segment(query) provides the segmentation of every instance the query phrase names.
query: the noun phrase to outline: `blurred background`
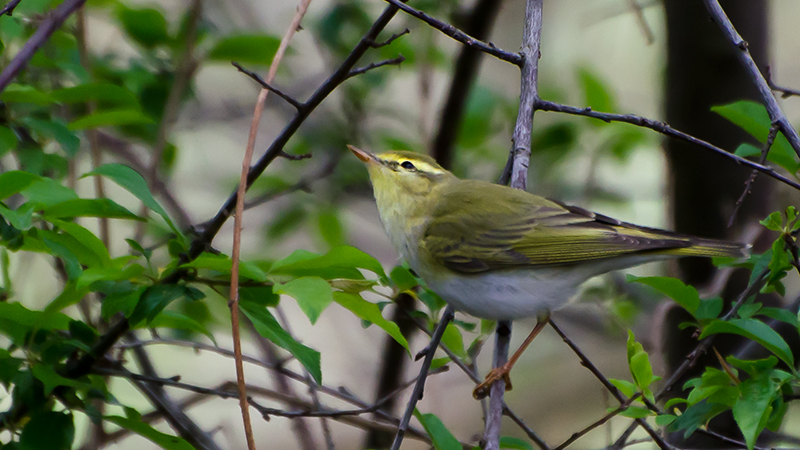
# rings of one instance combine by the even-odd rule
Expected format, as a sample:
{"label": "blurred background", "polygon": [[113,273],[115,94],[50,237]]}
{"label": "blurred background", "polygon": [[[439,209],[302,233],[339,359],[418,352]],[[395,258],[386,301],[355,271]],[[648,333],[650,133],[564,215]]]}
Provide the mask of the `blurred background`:
{"label": "blurred background", "polygon": [[[371,51],[359,65],[403,55],[405,62],[376,69],[347,81],[310,116],[285,151],[314,156],[300,161],[276,159],[247,195],[253,206],[244,216],[243,260],[278,260],[299,249],[324,253],[335,245],[350,244],[378,258],[387,271],[400,263],[382,229],[364,168],[346,149],[347,143],[371,150],[409,149],[434,155],[460,177],[497,181],[506,160],[516,113],[520,79],[516,66],[476,53],[471,67],[460,44],[401,12],[381,36],[410,30],[390,45]],[[629,113],[663,121],[732,152],[745,142],[758,143],[709,108],[757,97],[750,80],[700,3],[693,0],[545,0],[539,88],[544,99],[607,112]],[[730,229],[726,226],[750,172],[699,148],[671,141],[650,130],[537,111],[534,120],[533,154],[529,175],[529,191],[630,222],[705,236],[761,243],[753,224],[797,198],[767,177],[759,177]],[[261,45],[276,45],[295,13],[296,0],[203,1],[193,68],[169,132],[160,168],[167,188],[191,225],[212,218],[236,185],[259,86],[229,64],[231,54],[214,55],[217,42],[232,35],[262,36]],[[576,303],[553,317],[607,377],[630,379],[625,344],[629,328],[650,353],[656,375],[667,376],[691,348],[690,339],[673,330],[681,319],[665,300],[638,286],[625,285],[623,273],[591,281]],[[539,336],[512,371],[514,387],[505,400],[534,431],[553,446],[604,415],[616,402],[549,327]],[[181,47],[146,43],[137,31],[120,25],[124,11],[158,11],[170,36],[181,36],[192,2],[88,1],[86,30],[95,76],[116,79],[153,103],[153,117],[162,117],[168,85],[174,81]],[[367,402],[377,399],[381,371],[395,371],[401,381],[414,378],[420,366],[401,352],[402,361],[387,362],[387,336],[375,326],[364,329],[360,320],[334,303],[313,326],[290,298],[280,304],[295,337],[321,353],[324,385],[346,390]],[[378,0],[339,1],[313,0],[273,84],[299,100],[307,98],[341,62],[386,4]],[[763,71],[769,66],[775,83],[800,88],[800,46],[796,26],[800,3],[790,0],[730,0],[722,2]],[[524,1],[420,1],[408,3],[511,52],[519,50]],[[481,403],[472,399],[473,382],[456,367],[430,378],[419,411],[435,413],[460,441],[477,443],[483,429]],[[147,348],[161,376],[180,375],[183,382],[211,387],[235,379],[233,359],[188,348],[160,345]],[[185,411],[224,448],[246,448],[237,401],[208,398]],[[13,274],[21,299],[40,307],[59,290],[57,280],[39,276],[50,263],[45,258],[20,254]],[[153,131],[108,130],[106,161],[147,161],[154,137]],[[669,273],[718,292],[728,281],[704,261],[687,260],[675,265],[652,264],[628,271],[637,275]],[[224,298],[183,305],[183,312],[206,323],[220,347],[231,348],[229,316]],[[292,420],[275,417],[266,422],[255,416],[254,429],[260,448],[303,448]],[[292,106],[270,94],[256,145],[256,159],[295,113]],[[327,420],[337,449],[379,447],[382,438],[345,423]],[[0,34],[11,50],[14,38],[48,2],[25,0],[13,16],[0,18]],[[601,448],[613,442],[631,421],[618,416],[574,444],[571,449]],[[151,406],[126,380],[114,380],[111,387],[121,402],[147,412]],[[280,389],[270,371],[248,364],[247,383]],[[325,448],[320,419],[303,419],[314,448]],[[112,255],[124,255],[129,249],[121,238],[135,231],[115,224]],[[238,61],[265,77],[269,60],[245,53]],[[137,436],[129,436],[106,448],[158,448]],[[514,323],[511,349],[515,349],[534,325],[530,320]],[[229,222],[212,245],[229,255],[232,226]],[[781,103],[793,124],[800,124],[800,102],[790,98]],[[492,335],[476,361],[481,374],[490,369]],[[137,200],[111,185],[109,196],[136,211]],[[785,419],[786,434],[797,434],[800,412],[795,405]],[[87,151],[76,157],[73,170],[80,175],[92,167]],[[425,347],[428,337],[412,330],[409,337],[413,354]],[[734,296],[748,278],[732,275],[724,296]],[[244,352],[258,357],[264,349],[248,336]],[[524,434],[507,419],[502,434],[524,438]],[[91,179],[77,180],[78,192],[93,193]],[[395,415],[404,407],[408,392],[393,405]],[[466,346],[480,334],[463,329]],[[403,448],[427,448],[424,444],[408,439]],[[192,395],[169,389],[176,402]],[[293,390],[307,398],[307,387],[295,383]],[[79,443],[88,440],[87,427],[80,428]],[[786,299],[799,289],[790,283]],[[462,321],[478,324],[475,318],[459,316]],[[345,404],[331,399],[330,406],[344,408]],[[474,66],[475,77],[463,74]],[[650,442],[634,448],[655,448]],[[301,370],[294,360],[287,367]]]}

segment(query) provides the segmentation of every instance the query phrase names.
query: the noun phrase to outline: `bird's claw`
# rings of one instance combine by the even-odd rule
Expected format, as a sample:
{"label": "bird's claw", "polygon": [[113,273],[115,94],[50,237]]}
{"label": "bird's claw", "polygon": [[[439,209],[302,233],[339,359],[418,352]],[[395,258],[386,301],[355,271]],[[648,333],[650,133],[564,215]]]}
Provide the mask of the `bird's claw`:
{"label": "bird's claw", "polygon": [[512,389],[512,386],[509,374],[510,367],[504,366],[492,369],[486,377],[484,382],[483,382],[476,387],[473,392],[473,396],[476,400],[480,400],[488,396],[492,385],[502,379],[505,383],[505,390],[508,391]]}

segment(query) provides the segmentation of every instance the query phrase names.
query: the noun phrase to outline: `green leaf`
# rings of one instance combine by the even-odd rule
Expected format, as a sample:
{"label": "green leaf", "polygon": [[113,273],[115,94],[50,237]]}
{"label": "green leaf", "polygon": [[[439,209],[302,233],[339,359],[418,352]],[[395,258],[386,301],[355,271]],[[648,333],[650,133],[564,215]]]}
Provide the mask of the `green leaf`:
{"label": "green leaf", "polygon": [[240,301],[240,309],[248,318],[253,323],[254,327],[259,334],[280,347],[290,352],[308,371],[317,383],[321,384],[322,377],[320,363],[320,353],[299,343],[288,333],[283,329],[271,313],[264,307],[260,305],[248,302]]}
{"label": "green leaf", "polygon": [[397,324],[384,318],[377,304],[369,302],[357,295],[349,294],[342,292],[334,292],[333,295],[335,301],[346,309],[352,312],[359,318],[374,324],[382,329],[401,345],[410,353],[408,342],[401,332]]}
{"label": "green leaf", "polygon": [[[15,133],[9,128],[4,126],[0,126],[0,157],[13,150],[17,148],[17,138]],[[2,186],[1,182],[0,186]]]}
{"label": "green leaf", "polygon": [[11,210],[0,204],[0,216],[6,218],[12,227],[18,230],[28,230],[32,225],[32,221],[34,205],[30,202],[27,202],[22,205],[16,210]]}
{"label": "green leaf", "polygon": [[20,450],[70,450],[73,443],[75,432],[75,428],[72,415],[54,411],[47,411],[33,416],[29,422],[25,424],[19,439],[19,446]]}
{"label": "green leaf", "polygon": [[84,116],[73,121],[68,126],[68,130],[79,130],[90,129],[109,126],[136,125],[150,124],[155,123],[153,119],[137,109],[119,109],[113,110],[100,111]]}
{"label": "green leaf", "polygon": [[464,347],[463,338],[459,329],[451,322],[446,328],[443,334],[441,342],[445,345],[457,356],[462,359],[467,357],[467,355]]}
{"label": "green leaf", "polygon": [[762,315],[791,325],[798,329],[798,316],[786,309],[781,308],[769,307],[765,307],[760,309],[757,313],[757,315]]}
{"label": "green leaf", "polygon": [[667,431],[674,432],[682,430],[686,430],[684,433],[684,439],[689,436],[699,427],[707,423],[711,418],[728,409],[726,405],[713,404],[706,402],[702,402],[691,406],[684,411],[685,412],[668,426]]}
{"label": "green leaf", "polygon": [[77,287],[80,288],[88,287],[98,281],[112,281],[131,280],[137,277],[144,272],[144,267],[138,264],[133,264],[123,269],[119,267],[91,267],[84,270],[77,280]]}
{"label": "green leaf", "polygon": [[628,329],[627,355],[631,373],[634,381],[645,397],[652,402],[654,402],[653,394],[649,388],[649,385],[660,378],[653,375],[652,368],[648,355],[644,350],[642,345],[636,341],[632,331]]}
{"label": "green leaf", "polygon": [[152,8],[133,9],[120,4],[117,10],[117,16],[126,32],[133,40],[146,49],[151,49],[160,44],[165,44],[169,43],[170,39],[167,29],[167,24],[166,20],[161,12]]}
{"label": "green leaf", "polygon": [[[375,273],[380,277],[386,277],[381,265],[376,259],[364,252],[353,247],[343,246],[334,248],[325,255],[321,256],[310,252],[302,251],[297,251],[288,257],[275,262],[270,270],[270,274],[281,274],[297,276],[316,275],[327,279],[328,277],[322,274],[316,274],[315,271],[325,269],[352,269],[357,268],[366,269]],[[347,275],[334,276],[333,278],[345,278],[362,279],[363,277],[356,271],[357,276],[351,276],[353,272],[348,270]]]}
{"label": "green leaf", "polygon": [[637,392],[636,385],[632,383],[625,380],[613,379],[609,379],[609,382],[613,385],[618,389],[619,389],[621,393],[627,397],[631,397]]}
{"label": "green leaf", "polygon": [[721,313],[723,309],[723,301],[721,297],[714,297],[713,299],[701,300],[699,306],[695,313],[696,320],[705,320],[717,318]]}
{"label": "green leaf", "polygon": [[780,335],[761,321],[753,319],[733,319],[727,322],[717,320],[712,322],[705,327],[699,339],[701,339],[714,334],[727,333],[740,335],[757,342],[769,350],[791,367],[795,367],[792,353],[790,348]]}
{"label": "green leaf", "polygon": [[662,415],[658,415],[655,419],[656,425],[663,427],[664,427],[669,425],[677,419],[677,416],[670,414],[660,414]]}
{"label": "green leaf", "polygon": [[119,164],[106,164],[83,176],[100,175],[107,177],[139,199],[144,205],[161,216],[176,235],[182,236],[182,233],[177,228],[169,217],[166,212],[157,202],[150,191],[146,182],[143,177],[130,167]]}
{"label": "green leaf", "polygon": [[[607,112],[613,112],[616,110],[613,97],[608,88],[607,84],[604,82],[595,74],[586,69],[580,69],[578,73],[585,100],[585,105],[596,111]],[[603,122],[597,121],[592,121],[593,124],[597,123],[604,124]]]}
{"label": "green leaf", "polygon": [[317,216],[317,221],[320,233],[323,239],[330,247],[334,247],[342,245],[345,241],[344,231],[336,209],[332,208],[325,208],[320,211]]}
{"label": "green leaf", "polygon": [[760,155],[762,150],[758,148],[751,144],[745,143],[741,143],[737,148],[734,153],[737,156],[744,158],[752,156]]}
{"label": "green leaf", "polygon": [[422,414],[415,408],[414,414],[430,437],[433,445],[436,450],[462,450],[461,444],[444,425],[438,417],[433,414]]}
{"label": "green leaf", "polygon": [[9,171],[4,173],[0,174],[0,200],[7,198],[24,190],[33,184],[33,183],[42,179],[42,177],[28,172],[20,171]]}
{"label": "green leaf", "polygon": [[80,146],[80,139],[61,122],[55,119],[47,121],[37,119],[30,117],[22,118],[22,122],[40,134],[56,140],[59,144],[64,152],[69,158],[73,157],[78,153]]}
{"label": "green leaf", "polygon": [[148,323],[153,320],[161,311],[173,301],[185,295],[186,286],[171,283],[166,285],[159,285],[148,287],[142,295],[129,319],[130,327],[134,327],[146,319]]}
{"label": "green leaf", "polygon": [[768,229],[774,231],[781,232],[783,227],[781,213],[777,211],[771,213],[768,217],[758,223],[760,223]]}
{"label": "green leaf", "polygon": [[51,220],[51,223],[70,236],[79,242],[97,256],[103,266],[109,266],[111,263],[111,258],[108,251],[102,241],[89,230],[74,222],[67,222],[59,220]]}
{"label": "green leaf", "polygon": [[43,106],[53,103],[53,99],[48,95],[39,91],[32,86],[28,85],[21,85],[12,83],[7,86],[0,96],[0,100],[7,103],[28,103]]}
{"label": "green leaf", "polygon": [[239,291],[240,301],[253,303],[264,306],[275,306],[279,304],[280,297],[273,292],[272,286],[264,286],[262,287],[241,287]]}
{"label": "green leaf", "polygon": [[534,450],[531,444],[527,442],[522,439],[517,438],[508,436],[504,436],[500,438],[499,445],[499,449],[524,450]]}
{"label": "green leaf", "polygon": [[139,435],[149,440],[161,448],[167,450],[194,450],[194,447],[182,438],[162,433],[156,430],[149,425],[141,421],[141,418],[129,418],[118,416],[105,416],[104,419],[121,427]]}
{"label": "green leaf", "polygon": [[147,288],[141,287],[132,291],[126,291],[109,294],[103,299],[101,307],[101,315],[105,321],[112,318],[116,313],[121,312],[126,317],[130,317],[139,301],[140,298]]}
{"label": "green leaf", "polygon": [[[74,261],[78,265],[75,275],[79,275],[81,270],[80,265],[91,267],[103,266],[107,262],[91,248],[86,245],[94,245],[93,242],[84,243],[77,238],[67,233],[59,233],[49,230],[37,230],[37,234],[45,246],[49,253]],[[28,237],[32,240],[32,232]]]}
{"label": "green leaf", "polygon": [[144,220],[112,200],[105,198],[96,198],[94,199],[78,199],[68,200],[48,207],[43,210],[43,214],[48,218],[98,217],[126,219],[140,221]]}
{"label": "green leaf", "polygon": [[40,178],[21,191],[22,195],[29,199],[32,202],[47,207],[61,202],[78,198],[78,195],[71,189],[67,188],[51,178]]}
{"label": "green leaf", "polygon": [[221,61],[228,62],[235,61],[244,64],[261,64],[266,65],[270,64],[277,50],[280,43],[280,39],[276,37],[268,35],[246,35],[242,35],[226,37],[217,42],[208,54],[208,59],[212,61]]}
{"label": "green leaf", "polygon": [[82,103],[94,101],[104,104],[120,107],[134,108],[139,109],[139,103],[134,93],[127,88],[106,82],[94,82],[52,91],[50,95],[57,101],[63,103]]}
{"label": "green leaf", "polygon": [[43,363],[34,365],[31,369],[32,374],[44,384],[44,394],[48,397],[57,386],[66,386],[78,389],[85,388],[91,388],[90,384],[72,379],[66,378],[56,373],[52,366]]}
{"label": "green leaf", "polygon": [[[717,113],[736,125],[761,142],[766,142],[771,125],[771,121],[764,105],[751,101],[739,101],[730,104],[712,107],[712,111]],[[798,166],[796,155],[783,134],[779,133],[776,138],[768,154],[768,160],[779,165],[792,173],[797,172]]]}
{"label": "green leaf", "polygon": [[741,396],[732,409],[734,418],[745,439],[748,449],[752,450],[758,436],[766,426],[767,422],[772,411],[771,403],[776,396],[780,394],[780,384],[771,379],[766,373],[743,381],[739,387]]}
{"label": "green leaf", "polygon": [[[220,272],[224,274],[230,275],[232,267],[232,260],[227,256],[222,254],[202,253],[199,257],[192,261],[181,266],[185,268],[190,267],[200,269],[205,269]],[[267,282],[266,274],[255,264],[244,261],[240,261],[239,266],[239,271],[240,277],[260,282]]]}
{"label": "green leaf", "polygon": [[414,288],[419,284],[415,277],[411,274],[409,270],[401,266],[397,266],[390,272],[390,277],[393,282],[400,292],[408,291]]}
{"label": "green leaf", "polygon": [[635,419],[648,417],[655,414],[655,413],[646,408],[638,406],[630,406],[620,413],[622,416]]}
{"label": "green leaf", "polygon": [[324,279],[317,277],[302,277],[281,285],[276,285],[273,289],[275,293],[288,295],[296,300],[300,308],[307,316],[313,325],[316,322],[320,315],[333,300],[332,290],[330,285]]}
{"label": "green leaf", "polygon": [[172,311],[163,311],[153,319],[148,326],[148,328],[167,328],[190,331],[201,334],[207,337],[216,345],[217,345],[213,335],[211,333],[207,328],[197,321],[185,315]]}
{"label": "green leaf", "polygon": [[693,316],[700,304],[700,298],[695,288],[691,286],[687,286],[678,279],[666,277],[636,277],[629,274],[626,279],[627,282],[635,282],[647,285],[652,287],[673,299]]}

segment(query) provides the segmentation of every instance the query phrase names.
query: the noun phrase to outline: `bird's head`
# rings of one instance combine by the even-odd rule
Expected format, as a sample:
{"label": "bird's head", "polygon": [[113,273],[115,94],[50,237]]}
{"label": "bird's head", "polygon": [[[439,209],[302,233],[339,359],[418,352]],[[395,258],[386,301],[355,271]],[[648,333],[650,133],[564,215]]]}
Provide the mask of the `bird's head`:
{"label": "bird's head", "polygon": [[434,159],[426,155],[407,151],[389,151],[375,155],[369,152],[352,146],[347,146],[367,167],[374,190],[379,203],[383,201],[399,202],[418,201],[422,198],[427,197],[435,191],[437,187],[457,179],[454,175],[437,164]]}

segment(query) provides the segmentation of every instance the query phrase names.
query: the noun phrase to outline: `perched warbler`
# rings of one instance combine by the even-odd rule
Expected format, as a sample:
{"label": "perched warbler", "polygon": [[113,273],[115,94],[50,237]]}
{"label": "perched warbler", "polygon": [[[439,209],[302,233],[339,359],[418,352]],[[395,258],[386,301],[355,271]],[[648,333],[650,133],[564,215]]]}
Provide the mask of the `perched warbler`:
{"label": "perched warbler", "polygon": [[489,386],[502,377],[510,390],[508,371],[524,349],[548,321],[550,312],[564,306],[575,294],[578,286],[590,278],[611,271],[653,261],[685,256],[720,257],[745,257],[747,246],[742,244],[694,237],[657,229],[641,227],[504,186],[476,180],[461,180],[440,166],[430,156],[404,151],[390,151],[376,155],[350,146],[350,150],[367,166],[382,223],[395,249],[430,288],[456,309],[477,317],[496,320],[508,320],[536,316],[540,321],[523,345],[505,366],[492,371],[474,393],[476,397],[484,397]]}

